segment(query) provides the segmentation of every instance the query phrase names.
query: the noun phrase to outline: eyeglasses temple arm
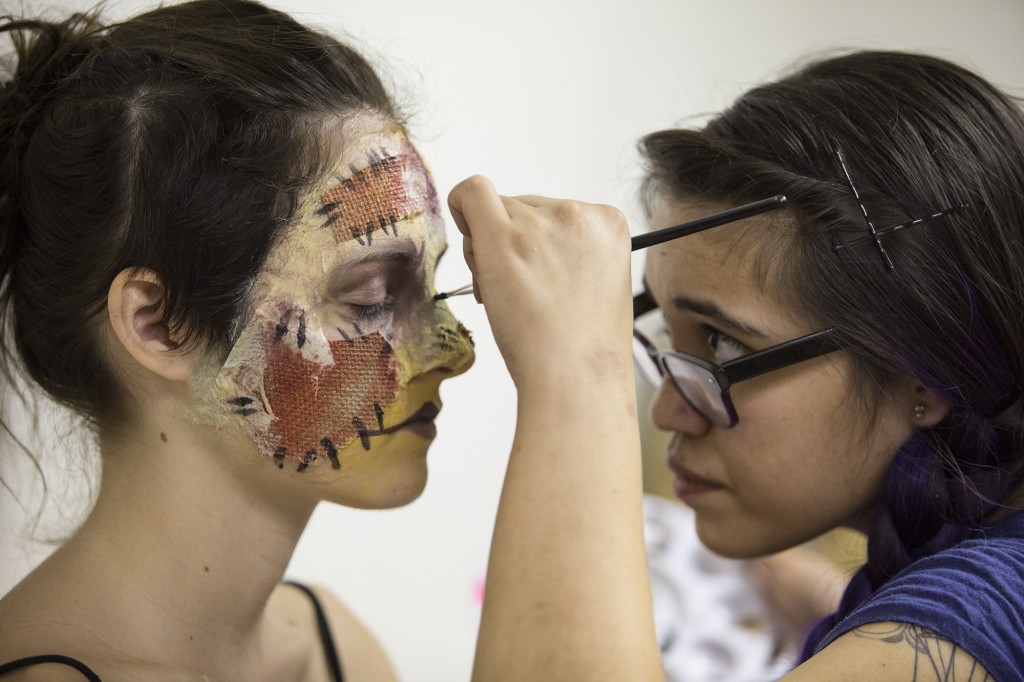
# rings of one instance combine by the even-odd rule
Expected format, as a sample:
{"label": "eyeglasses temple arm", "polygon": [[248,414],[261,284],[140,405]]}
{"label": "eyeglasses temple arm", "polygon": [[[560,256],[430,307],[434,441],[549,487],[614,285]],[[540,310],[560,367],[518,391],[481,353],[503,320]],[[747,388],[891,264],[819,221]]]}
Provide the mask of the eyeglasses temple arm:
{"label": "eyeglasses temple arm", "polygon": [[724,375],[730,384],[742,381],[838,350],[844,347],[840,342],[835,328],[829,328],[725,363],[721,367]]}

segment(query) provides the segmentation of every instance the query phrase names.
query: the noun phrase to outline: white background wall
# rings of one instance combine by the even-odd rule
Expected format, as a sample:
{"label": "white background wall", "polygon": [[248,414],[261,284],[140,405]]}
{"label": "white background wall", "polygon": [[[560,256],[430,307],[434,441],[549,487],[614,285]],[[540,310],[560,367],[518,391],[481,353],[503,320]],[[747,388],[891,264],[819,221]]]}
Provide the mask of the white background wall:
{"label": "white background wall", "polygon": [[[1024,2],[1020,0],[864,0],[841,2],[818,0],[633,0],[629,2],[528,0],[502,4],[477,0],[362,2],[331,0],[295,0],[271,3],[308,21],[348,35],[386,67],[415,113],[410,130],[434,171],[442,195],[464,176],[483,172],[506,194],[538,193],[614,204],[628,213],[635,233],[644,227],[634,196],[638,174],[633,148],[640,134],[681,122],[692,123],[729,103],[736,95],[807,54],[851,47],[879,47],[927,51],[966,63],[1010,90],[1024,95]],[[481,311],[469,297],[453,301],[454,312],[476,333],[478,360],[475,370],[446,384],[438,438],[430,454],[431,480],[422,498],[404,510],[367,512],[323,505],[314,516],[289,568],[291,577],[325,584],[344,597],[380,637],[407,682],[450,682],[469,678],[478,613],[477,588],[485,568],[490,533],[513,429],[515,398]],[[0,595],[47,550],[26,540],[25,512],[0,488]],[[31,473],[13,447],[7,445],[0,458],[0,473],[22,492],[33,488]],[[470,281],[455,247],[439,271],[439,291]],[[109,1],[112,14],[132,13],[153,3]],[[68,512],[43,525],[43,533],[70,522]],[[59,482],[53,490],[56,499],[66,495]],[[60,447],[47,455],[62,463]]]}

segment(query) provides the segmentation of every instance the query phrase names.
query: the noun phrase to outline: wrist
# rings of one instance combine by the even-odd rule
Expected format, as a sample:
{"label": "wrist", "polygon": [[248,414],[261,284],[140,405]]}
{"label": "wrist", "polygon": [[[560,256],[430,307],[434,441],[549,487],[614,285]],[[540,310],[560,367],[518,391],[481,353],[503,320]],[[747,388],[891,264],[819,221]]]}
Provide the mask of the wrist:
{"label": "wrist", "polygon": [[526,362],[517,362],[513,376],[520,398],[537,397],[553,394],[615,390],[627,390],[632,397],[635,388],[633,372],[633,363],[630,346],[618,348],[606,346],[586,348],[581,346],[566,349],[566,352],[544,352]]}

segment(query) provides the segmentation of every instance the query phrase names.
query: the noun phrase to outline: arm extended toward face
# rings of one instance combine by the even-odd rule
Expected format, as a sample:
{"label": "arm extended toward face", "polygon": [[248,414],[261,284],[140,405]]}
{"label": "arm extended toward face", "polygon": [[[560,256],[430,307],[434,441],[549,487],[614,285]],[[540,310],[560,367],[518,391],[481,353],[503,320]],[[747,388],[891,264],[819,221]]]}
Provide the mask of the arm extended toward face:
{"label": "arm extended toward face", "polygon": [[622,214],[608,207],[530,197],[500,197],[489,182],[477,176],[455,187],[448,201],[464,239],[464,251],[499,346],[519,391],[517,426],[494,533],[473,680],[663,680],[654,630],[642,530],[640,453],[631,354],[630,234]]}

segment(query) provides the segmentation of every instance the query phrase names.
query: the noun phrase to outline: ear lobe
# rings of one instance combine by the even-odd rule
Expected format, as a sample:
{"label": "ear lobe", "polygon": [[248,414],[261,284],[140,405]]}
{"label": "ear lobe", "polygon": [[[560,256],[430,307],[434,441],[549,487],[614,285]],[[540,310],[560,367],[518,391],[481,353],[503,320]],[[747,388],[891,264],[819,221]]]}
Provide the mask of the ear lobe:
{"label": "ear lobe", "polygon": [[933,428],[946,418],[949,412],[949,406],[947,402],[931,391],[919,385],[914,390],[915,402],[911,411],[911,419],[916,428]]}
{"label": "ear lobe", "polygon": [[180,352],[178,343],[173,340],[163,316],[163,304],[164,288],[158,275],[153,271],[142,268],[124,270],[115,277],[108,292],[108,313],[111,324],[117,338],[125,349],[141,366],[166,379],[173,381],[185,381],[189,375],[190,364],[186,355]]}

